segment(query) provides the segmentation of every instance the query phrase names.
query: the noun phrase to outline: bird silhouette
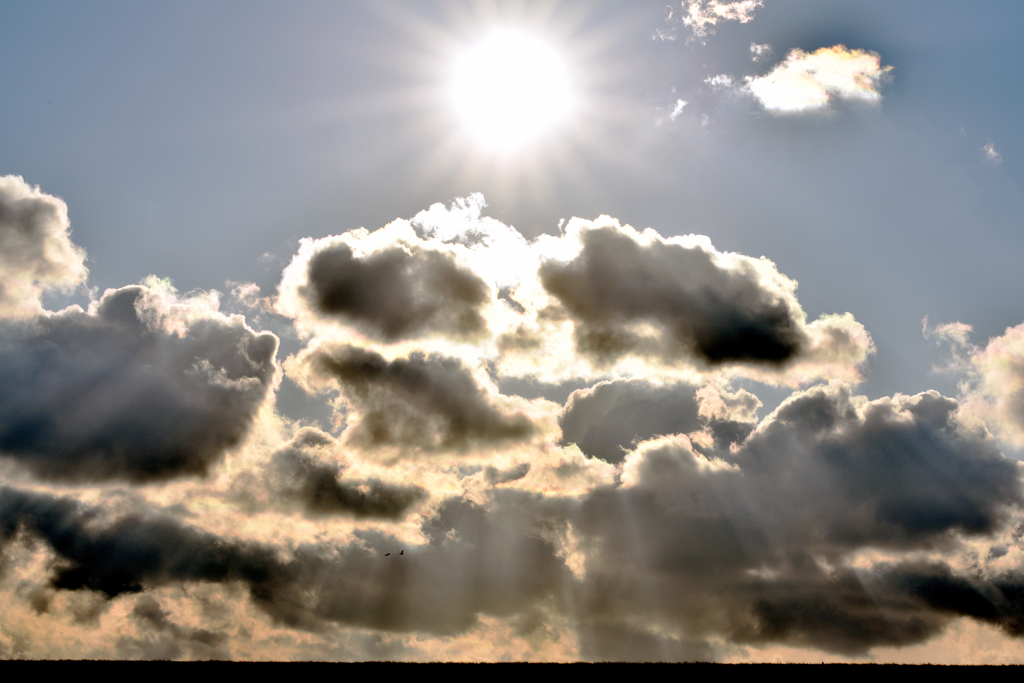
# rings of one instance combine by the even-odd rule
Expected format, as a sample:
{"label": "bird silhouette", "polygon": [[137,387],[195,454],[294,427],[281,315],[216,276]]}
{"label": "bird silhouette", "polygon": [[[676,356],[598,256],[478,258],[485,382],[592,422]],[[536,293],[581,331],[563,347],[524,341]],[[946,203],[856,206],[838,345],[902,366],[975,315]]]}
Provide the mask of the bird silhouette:
{"label": "bird silhouette", "polygon": [[403,555],[404,555],[404,550],[403,550],[398,554]]}
{"label": "bird silhouette", "polygon": [[389,556],[390,554],[391,553],[386,553],[385,556]]}

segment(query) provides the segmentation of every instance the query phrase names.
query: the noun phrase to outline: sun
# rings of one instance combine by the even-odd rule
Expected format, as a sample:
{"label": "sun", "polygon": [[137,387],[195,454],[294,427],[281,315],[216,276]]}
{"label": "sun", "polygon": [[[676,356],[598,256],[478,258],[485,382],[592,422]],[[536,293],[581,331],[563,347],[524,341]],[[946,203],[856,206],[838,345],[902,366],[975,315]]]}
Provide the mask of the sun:
{"label": "sun", "polygon": [[564,60],[555,50],[533,35],[511,31],[499,31],[491,34],[459,56],[455,64],[451,93],[455,109],[473,137],[486,146],[498,150],[508,150],[532,141],[564,119],[572,107],[570,80]]}

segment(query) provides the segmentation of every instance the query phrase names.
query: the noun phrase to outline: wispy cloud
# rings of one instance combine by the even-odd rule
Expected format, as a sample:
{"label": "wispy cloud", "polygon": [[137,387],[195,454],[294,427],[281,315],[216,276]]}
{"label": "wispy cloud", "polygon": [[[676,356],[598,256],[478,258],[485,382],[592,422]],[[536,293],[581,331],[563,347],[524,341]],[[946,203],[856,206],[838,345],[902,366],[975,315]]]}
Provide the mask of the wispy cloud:
{"label": "wispy cloud", "polygon": [[726,74],[718,74],[704,79],[704,83],[710,86],[714,89],[723,89],[732,88],[734,84],[734,79],[730,76]]}
{"label": "wispy cloud", "polygon": [[682,4],[683,12],[681,16],[682,24],[689,28],[695,38],[702,39],[709,34],[714,34],[714,28],[719,22],[732,21],[747,23],[753,20],[755,10],[763,5],[763,0],[742,0],[735,2],[720,2],[716,0],[684,0]]}
{"label": "wispy cloud", "polygon": [[749,49],[753,61],[757,62],[768,58],[772,53],[772,49],[770,44],[759,44],[751,42]]}
{"label": "wispy cloud", "polygon": [[677,13],[672,6],[667,8],[665,21],[669,26],[655,30],[654,38],[665,40],[675,40],[677,35],[677,25],[681,24],[689,31],[691,40],[705,40],[708,35],[714,34],[715,27],[720,22],[735,21],[747,23],[753,20],[755,10],[763,5],[763,0],[741,0],[734,2],[721,2],[717,0],[682,0],[681,11]]}
{"label": "wispy cloud", "polygon": [[683,109],[687,106],[688,102],[678,98],[672,110],[669,115],[669,120],[673,121],[682,113]]}
{"label": "wispy cloud", "polygon": [[1002,161],[1002,156],[995,148],[993,142],[989,142],[983,146],[982,150],[987,161],[996,164],[1000,164]]}

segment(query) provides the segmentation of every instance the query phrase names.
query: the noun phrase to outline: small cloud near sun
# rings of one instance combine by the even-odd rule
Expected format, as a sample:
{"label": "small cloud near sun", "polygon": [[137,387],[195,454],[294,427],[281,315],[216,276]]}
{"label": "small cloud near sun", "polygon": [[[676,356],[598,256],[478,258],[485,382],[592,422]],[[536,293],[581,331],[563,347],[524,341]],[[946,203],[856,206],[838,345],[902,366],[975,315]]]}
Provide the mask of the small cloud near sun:
{"label": "small cloud near sun", "polygon": [[833,100],[840,99],[858,100],[873,103],[881,100],[879,87],[883,77],[891,70],[891,66],[882,66],[880,55],[866,50],[850,49],[841,44],[807,53],[799,49],[792,50],[783,61],[764,76],[747,78],[745,87],[769,112],[787,114],[826,110]]}
{"label": "small cloud near sun", "polygon": [[753,20],[756,8],[763,6],[762,0],[743,0],[738,2],[724,3],[717,0],[691,0],[682,2],[684,12],[681,23],[692,31],[694,38],[701,39],[714,32],[714,26],[720,21],[738,21],[742,23],[747,23]]}
{"label": "small cloud near sun", "polygon": [[708,35],[714,34],[714,27],[718,22],[733,21],[747,23],[754,19],[754,11],[763,5],[763,0],[742,0],[734,2],[719,2],[719,0],[682,0],[679,13],[672,5],[666,8],[665,22],[668,26],[656,29],[652,38],[667,41],[675,41],[680,24],[690,30],[691,36],[690,40],[697,40],[704,42]]}

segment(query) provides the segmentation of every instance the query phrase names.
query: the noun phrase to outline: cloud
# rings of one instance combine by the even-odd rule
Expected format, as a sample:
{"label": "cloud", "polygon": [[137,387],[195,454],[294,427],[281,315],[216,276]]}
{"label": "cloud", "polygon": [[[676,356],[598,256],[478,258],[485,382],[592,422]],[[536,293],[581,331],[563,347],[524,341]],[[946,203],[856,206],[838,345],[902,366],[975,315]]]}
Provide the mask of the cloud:
{"label": "cloud", "polygon": [[993,142],[988,142],[982,149],[986,160],[994,164],[1000,164],[1002,161],[1002,156],[995,148]]}
{"label": "cloud", "polygon": [[705,79],[704,82],[715,89],[723,89],[732,88],[734,83],[733,79],[731,76],[724,74],[719,74]]}
{"label": "cloud", "polygon": [[732,21],[747,23],[753,20],[755,10],[763,5],[762,0],[743,0],[735,2],[720,2],[716,0],[683,0],[681,20],[682,24],[690,30],[694,38],[701,39],[714,32],[714,28],[719,22]]}
{"label": "cloud", "polygon": [[677,38],[678,20],[675,14],[675,10],[673,6],[669,5],[665,7],[665,17],[664,21],[668,24],[668,26],[656,28],[652,36],[652,40],[656,39],[664,41],[673,41]]}
{"label": "cloud", "polygon": [[154,280],[148,284],[109,290],[86,312],[76,307],[30,319],[0,323],[0,455],[13,459],[44,479],[79,482],[117,480],[140,483],[187,475],[202,475],[242,440],[275,379],[277,338],[270,333],[256,333],[239,317],[230,318],[217,313],[209,297],[180,298],[166,285]]}
{"label": "cloud", "polygon": [[751,42],[749,49],[752,61],[758,62],[772,54],[772,49],[770,44],[759,44]]}
{"label": "cloud", "polygon": [[[457,500],[444,502],[423,526],[424,542],[414,548],[380,532],[364,531],[353,542],[344,545],[304,544],[290,550],[217,536],[167,517],[130,515],[102,521],[101,510],[67,499],[0,486],[0,541],[11,543],[18,533],[46,542],[61,561],[50,566],[50,585],[59,592],[92,590],[113,598],[186,582],[239,583],[247,588],[252,603],[278,624],[318,633],[330,622],[399,632],[412,631],[451,635],[474,627],[480,614],[507,616],[517,615],[554,598],[569,574],[554,547],[519,510],[511,509],[492,514],[475,505]],[[166,616],[147,601],[132,617],[157,630],[173,630]],[[182,634],[196,641],[195,630]]]}
{"label": "cloud", "polygon": [[464,198],[456,198],[448,208],[438,202],[412,218],[411,225],[423,239],[435,240],[445,244],[458,244],[466,247],[470,255],[466,258],[473,263],[475,271],[498,288],[508,288],[517,285],[534,264],[535,257],[531,245],[519,231],[495,219],[481,215],[487,203],[481,193],[474,193]]}
{"label": "cloud", "polygon": [[[841,547],[853,544],[900,547],[906,544],[932,543],[953,529],[968,535],[990,533],[1006,520],[1009,509],[1022,501],[1017,465],[1004,457],[986,433],[972,429],[958,421],[958,402],[932,391],[910,397],[898,396],[870,401],[852,395],[842,386],[806,390],[786,400],[743,446],[734,459],[749,477],[769,476],[781,501],[785,499],[786,479],[800,469],[799,483],[794,478],[789,500],[795,515],[791,528],[816,533],[821,542]],[[802,507],[794,502],[810,497],[818,500],[824,508]]]}
{"label": "cloud", "polygon": [[990,339],[983,349],[967,343],[966,336],[971,327],[958,324],[940,326],[940,330],[952,328],[962,334],[954,348],[954,369],[966,371],[969,379],[964,386],[965,414],[986,424],[1002,439],[1017,448],[1024,448],[1024,324],[1007,329],[1003,335]]}
{"label": "cloud", "polygon": [[612,622],[608,623],[595,620],[581,625],[580,630],[580,653],[585,660],[620,662],[653,662],[658,661],[681,662],[714,661],[714,650],[707,642],[697,639],[689,640],[630,625]]}
{"label": "cloud", "polygon": [[[780,277],[771,278],[772,273],[755,262],[723,259],[706,244],[685,244],[650,233],[642,235],[615,225],[578,229],[582,248],[578,256],[568,263],[546,262],[540,270],[541,282],[574,320],[577,350],[601,362],[609,362],[626,353],[638,351],[659,355],[667,360],[687,355],[711,365],[733,361],[783,363],[798,354],[806,341],[799,324],[791,287]],[[632,323],[648,322],[659,328],[648,340],[630,330]]]}
{"label": "cloud", "polygon": [[[295,320],[300,332],[316,337],[310,344],[356,342],[390,357],[418,351],[462,354],[492,362],[499,377],[545,376],[549,380],[598,376],[611,370],[636,374],[660,372],[744,372],[764,381],[803,382],[829,372],[851,381],[872,348],[868,333],[850,315],[826,316],[808,324],[794,294],[796,283],[779,273],[769,260],[717,252],[704,236],[663,238],[651,228],[641,233],[606,216],[592,222],[574,217],[560,236],[542,235],[529,242],[513,228],[481,215],[483,196],[473,195],[445,207],[438,203],[409,222],[398,220],[372,233],[359,230],[315,241],[306,240],[282,278],[277,309]],[[329,314],[315,292],[338,294],[337,315]]]}
{"label": "cloud", "polygon": [[938,633],[953,616],[967,615],[997,623],[1011,635],[1018,633],[1020,576],[1014,573],[1001,578],[969,578],[944,561],[926,565],[910,560],[855,560],[868,549],[895,552],[954,549],[964,537],[982,537],[1004,527],[1022,501],[1018,465],[1004,458],[984,431],[971,430],[957,420],[956,402],[933,392],[868,401],[837,385],[796,392],[736,448],[702,455],[685,435],[663,436],[640,444],[625,458],[620,487],[594,490],[571,521],[586,555],[584,578],[577,599],[583,621],[597,619],[604,623],[645,623],[661,632],[691,639],[726,637],[736,643],[779,643],[861,655],[873,646],[918,643]]}
{"label": "cloud", "polygon": [[44,193],[37,187],[30,186],[19,176],[0,176],[0,317],[15,317],[38,314],[41,310],[40,295],[49,288],[66,290],[83,283],[87,273],[84,263],[85,252],[71,242],[67,206],[62,200]]}
{"label": "cloud", "polygon": [[328,435],[310,427],[299,431],[288,446],[273,453],[267,479],[276,497],[297,501],[307,515],[314,517],[337,515],[348,515],[357,518],[379,518],[397,520],[403,517],[412,506],[425,500],[428,493],[420,486],[396,485],[373,479],[366,481],[341,478],[346,465],[321,458],[317,452],[325,446],[336,448],[338,444]]}
{"label": "cloud", "polygon": [[[979,571],[957,564],[955,551],[966,540],[1004,530],[1022,497],[1017,466],[1000,454],[989,436],[958,422],[956,402],[932,392],[869,401],[836,384],[795,393],[735,448],[711,448],[702,454],[683,433],[657,437],[638,444],[624,459],[620,483],[605,482],[581,497],[546,496],[506,487],[534,470],[487,474],[495,488],[486,507],[450,497],[421,521],[419,542],[401,542],[388,533],[361,528],[347,542],[276,545],[219,536],[156,512],[117,514],[67,498],[5,487],[0,490],[0,544],[28,538],[43,540],[59,560],[47,563],[50,589],[59,597],[70,591],[96,591],[110,598],[141,593],[130,613],[141,634],[119,641],[121,656],[205,655],[204,647],[231,650],[221,631],[181,625],[155,600],[143,599],[157,589],[195,582],[244,585],[250,602],[277,625],[325,634],[330,624],[396,633],[416,632],[449,636],[471,632],[486,616],[523,621],[540,609],[576,623],[578,656],[593,659],[716,659],[716,642],[759,645],[777,643],[857,655],[877,646],[915,644],[939,633],[951,619],[967,615],[1019,636],[1024,576],[1014,569]],[[291,444],[305,455],[333,446],[325,434],[305,429]],[[735,391],[721,400],[734,418],[750,411],[749,399]],[[603,390],[624,388],[641,403],[651,397],[637,384],[612,383]],[[723,410],[711,397],[705,414]]]}
{"label": "cloud", "polygon": [[881,58],[877,53],[856,49],[850,50],[841,44],[807,53],[799,49],[792,50],[783,62],[775,66],[767,75],[747,78],[745,87],[768,111],[781,114],[790,114],[826,110],[835,99],[842,99],[876,103],[882,98],[879,89],[882,79],[893,67],[881,65]]}
{"label": "cloud", "polygon": [[144,588],[182,581],[241,581],[262,589],[269,598],[274,586],[287,581],[288,570],[271,548],[225,540],[197,529],[185,526],[170,517],[127,515],[107,524],[96,524],[97,518],[102,519],[102,509],[85,506],[75,500],[0,486],[0,540],[10,542],[18,531],[45,540],[65,563],[54,570],[50,583],[57,590],[93,590],[110,597],[141,592]]}
{"label": "cloud", "polygon": [[535,315],[535,332],[526,324],[499,341],[510,355],[518,349],[525,354],[565,354],[552,350],[567,322],[572,335],[573,353],[591,362],[595,368],[610,369],[623,359],[640,358],[663,367],[686,366],[705,369],[744,366],[774,373],[803,360],[821,362],[830,354],[855,366],[871,351],[870,339],[852,316],[825,317],[808,325],[795,296],[796,283],[778,272],[771,261],[716,251],[706,238],[695,236],[664,238],[650,228],[641,233],[606,216],[596,221],[571,220],[563,237],[546,239],[542,244],[548,251],[540,266],[536,282],[516,290],[512,297]]}
{"label": "cloud", "polygon": [[[513,228],[482,215],[483,197],[474,195],[381,228],[304,242],[282,279],[276,306],[296,324],[282,331],[303,347],[282,364],[289,378],[333,405],[333,434],[274,414],[278,339],[220,311],[216,292],[179,295],[163,280],[108,291],[85,310],[39,311],[0,321],[0,446],[10,478],[0,483],[0,590],[7,591],[0,654],[64,655],[88,640],[95,655],[128,658],[329,657],[348,658],[476,656],[497,637],[518,657],[606,660],[715,660],[748,646],[783,645],[853,655],[925,641],[964,616],[1019,638],[1024,617],[1024,504],[1019,465],[1005,457],[979,419],[1024,431],[1015,352],[1024,332],[1016,327],[979,350],[958,323],[925,331],[954,345],[973,381],[962,403],[934,392],[869,400],[849,388],[873,345],[865,329],[848,313],[807,322],[792,281],[766,259],[717,251],[706,237],[639,232],[608,217],[570,220],[563,235],[526,240]],[[796,391],[760,422],[756,381],[792,386],[824,376],[837,381]],[[256,284],[231,285],[236,303],[265,310]]]}
{"label": "cloud", "polygon": [[424,336],[437,336],[457,339],[479,337],[488,330],[482,309],[496,297],[486,282],[459,259],[458,252],[436,241],[432,245],[419,238],[407,222],[397,222],[374,233],[358,230],[333,237],[303,240],[299,252],[284,272],[277,310],[303,324],[318,321],[333,320],[354,328],[374,339],[389,343]]}
{"label": "cloud", "polygon": [[589,388],[575,391],[571,394],[559,421],[563,444],[575,443],[585,454],[616,464],[623,460],[630,447],[658,435],[693,432],[704,428],[704,422],[699,418],[695,386],[683,382],[661,386],[637,379],[620,379],[600,382]]}
{"label": "cloud", "polygon": [[407,357],[388,360],[378,353],[349,345],[335,347],[313,346],[287,364],[290,375],[304,377],[304,384],[311,389],[334,385],[342,391],[348,411],[344,441],[366,448],[385,446],[412,446],[429,450],[459,450],[525,441],[538,432],[538,428],[527,412],[528,402],[510,400],[484,388],[471,370],[458,358],[414,352]]}
{"label": "cloud", "polygon": [[180,626],[169,619],[170,613],[164,610],[156,599],[149,595],[143,595],[136,601],[130,616],[147,635],[137,639],[124,637],[118,640],[117,649],[120,659],[175,660],[187,653],[189,660],[231,660],[230,652],[225,647],[229,634]]}
{"label": "cloud", "polygon": [[272,311],[273,303],[270,297],[260,297],[260,287],[254,283],[237,283],[229,281],[226,283],[231,288],[230,293],[230,297],[245,309],[258,312]]}
{"label": "cloud", "polygon": [[688,103],[687,101],[678,98],[669,116],[669,120],[674,121],[682,112],[684,108]]}

